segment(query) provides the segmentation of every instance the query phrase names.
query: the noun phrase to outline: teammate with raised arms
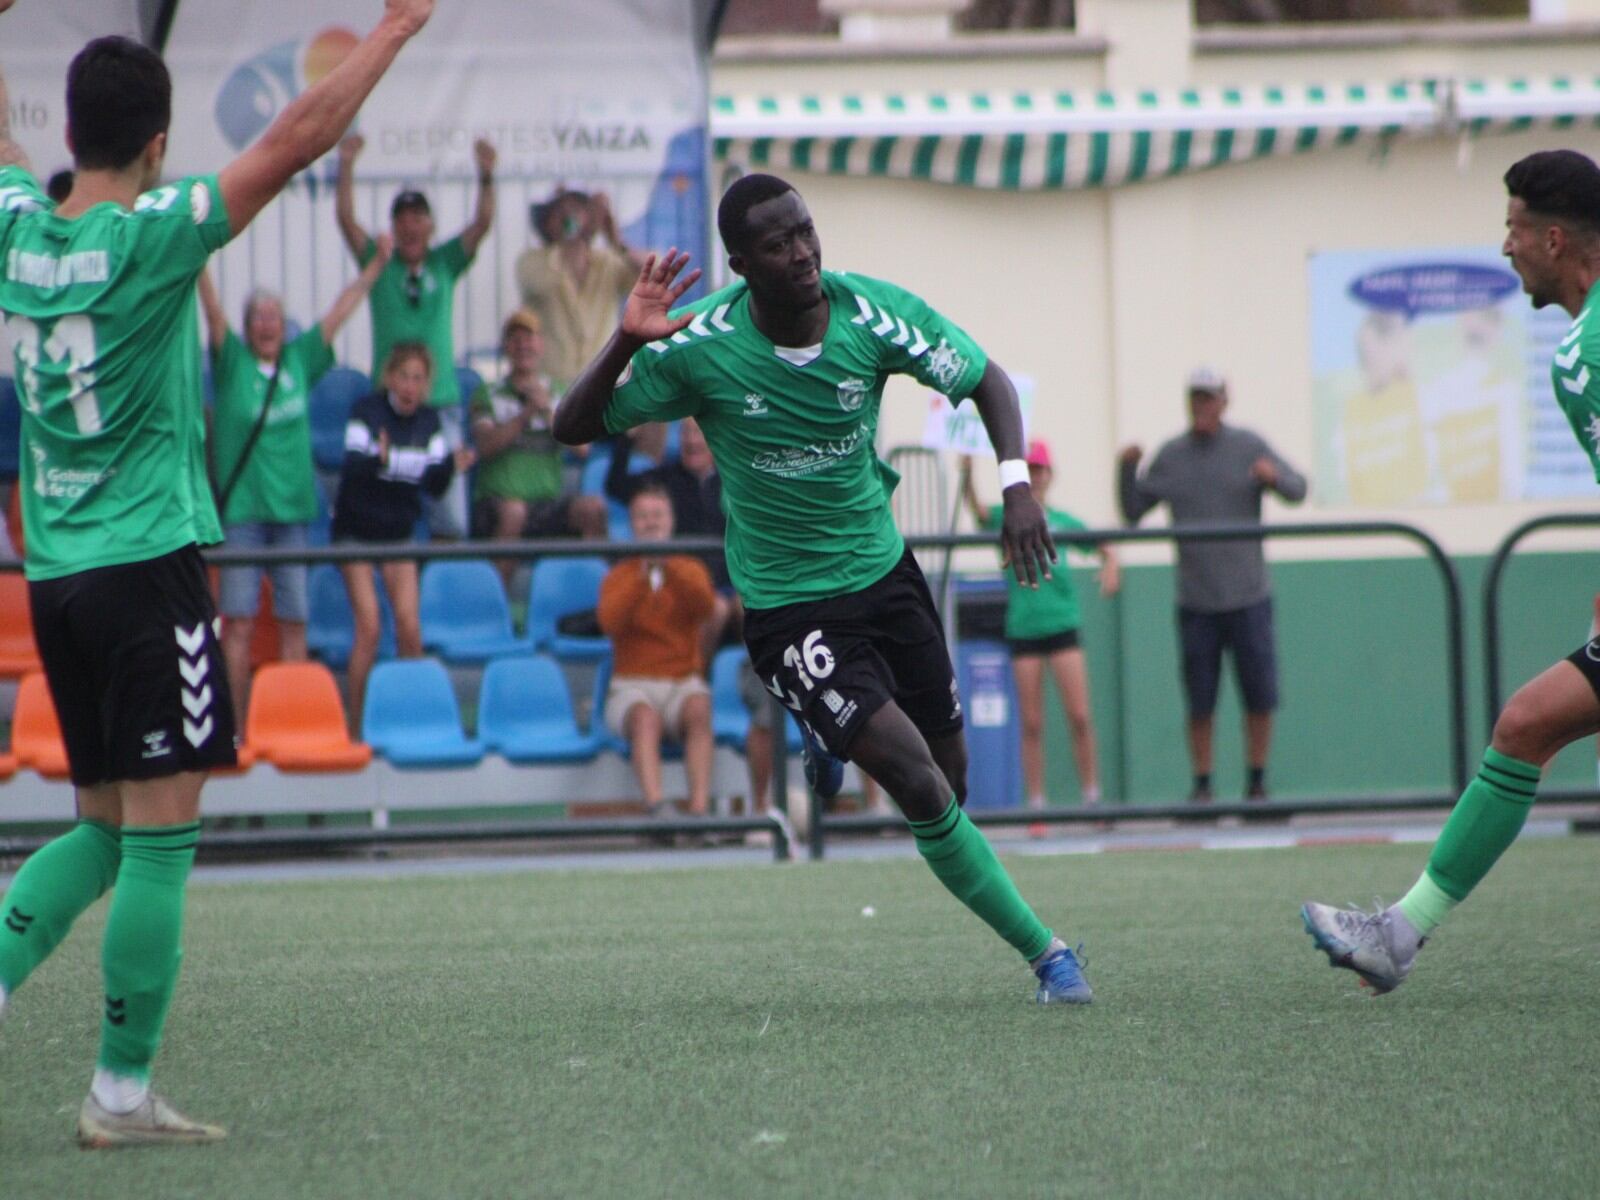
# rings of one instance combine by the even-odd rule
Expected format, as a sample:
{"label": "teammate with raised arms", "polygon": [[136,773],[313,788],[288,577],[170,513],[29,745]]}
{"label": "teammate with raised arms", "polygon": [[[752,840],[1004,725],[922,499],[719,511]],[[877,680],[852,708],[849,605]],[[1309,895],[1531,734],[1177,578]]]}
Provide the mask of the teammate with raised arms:
{"label": "teammate with raised arms", "polygon": [[922,574],[893,522],[888,499],[898,478],[874,453],[880,399],[889,374],[905,373],[957,400],[972,397],[999,455],[1004,502],[1001,541],[1010,566],[1029,585],[1048,575],[1056,555],[1043,512],[1030,492],[1017,394],[1008,377],[965,332],[908,291],[875,279],[823,270],[819,238],[801,195],[782,179],[757,173],[736,181],[719,203],[718,228],[739,281],[675,313],[671,310],[700,276],[676,250],[646,260],[612,339],[569,389],[557,412],[554,431],[567,444],[585,443],[648,422],[696,416],[722,476],[729,572],[746,606],[745,639],[758,674],[834,756],[850,758],[888,790],[910,823],[918,848],[941,883],[1031,962],[1040,1003],[1087,1003],[1092,996],[1073,951],[1042,924],[1019,893],[983,835],[962,811],[968,763],[961,708],[941,622]]}
{"label": "teammate with raised arms", "polygon": [[388,0],[376,25],[331,72],[287,105],[258,141],[217,174],[186,177],[159,187],[171,110],[171,78],[156,53],[124,37],[95,38],[73,59],[67,74],[67,140],[76,171],[72,191],[58,206],[45,195],[9,132],[5,83],[0,83],[0,303],[16,345],[27,575],[37,641],[63,731],[76,795],[77,825],[29,857],[0,901],[0,1013],[88,906],[114,886],[102,950],[105,1002],[98,1063],[77,1124],[83,1146],[216,1142],[224,1129],[185,1117],[149,1089],[150,1072],[179,970],[185,885],[198,839],[200,793],[208,770],[235,764],[233,711],[200,547],[222,540],[205,470],[195,283],[210,254],[244,229],[295,175],[333,147],[402,47],[428,21],[434,0]]}
{"label": "teammate with raised arms", "polygon": [[[1519,834],[1531,808],[1544,767],[1566,745],[1600,731],[1600,638],[1593,639],[1519,688],[1499,715],[1478,772],[1452,811],[1416,884],[1395,904],[1372,913],[1309,902],[1302,906],[1303,925],[1333,966],[1352,970],[1378,995],[1394,990],[1407,978],[1426,939],[1481,882]],[[1552,358],[1551,379],[1554,395],[1600,481],[1600,166],[1573,150],[1535,152],[1512,165],[1503,179],[1508,193],[1504,252],[1535,309],[1557,304],[1574,319]]]}

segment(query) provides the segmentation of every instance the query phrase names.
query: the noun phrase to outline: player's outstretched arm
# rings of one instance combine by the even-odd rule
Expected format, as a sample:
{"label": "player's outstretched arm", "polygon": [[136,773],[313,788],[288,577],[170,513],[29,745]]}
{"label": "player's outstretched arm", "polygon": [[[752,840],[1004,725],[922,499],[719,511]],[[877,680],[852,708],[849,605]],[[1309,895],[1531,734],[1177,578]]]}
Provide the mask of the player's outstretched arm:
{"label": "player's outstretched arm", "polygon": [[[10,126],[10,117],[9,96],[3,72],[0,72],[0,166],[16,165],[32,172],[31,164],[24,150],[12,137]],[[0,0],[0,13],[10,7],[11,0]]]}
{"label": "player's outstretched arm", "polygon": [[407,41],[422,28],[433,10],[433,0],[386,0],[385,13],[371,32],[335,68],[286,107],[261,138],[223,170],[218,179],[230,221],[231,233],[236,237],[292,177],[331,149],[353,120],[360,107]]}
{"label": "player's outstretched arm", "polygon": [[[1001,541],[1005,563],[1011,567],[1020,583],[1036,588],[1040,578],[1049,579],[1057,554],[1043,511],[1025,479],[1004,487]],[[976,389],[971,395],[1000,462],[1023,460],[1025,451],[1022,419],[1016,391],[1007,375],[991,358]]]}
{"label": "player's outstretched arm", "polygon": [[367,295],[391,257],[393,245],[391,236],[386,233],[377,237],[375,253],[357,277],[342,290],[319,323],[322,340],[330,346],[340,329]]}
{"label": "player's outstretched arm", "polygon": [[654,254],[648,255],[626,302],[620,324],[603,350],[579,376],[560,401],[552,428],[555,438],[566,445],[581,445],[605,436],[604,413],[620,377],[635,353],[648,343],[670,337],[690,324],[693,314],[671,316],[670,310],[702,274],[698,267],[679,279],[690,258],[673,248],[658,260]]}

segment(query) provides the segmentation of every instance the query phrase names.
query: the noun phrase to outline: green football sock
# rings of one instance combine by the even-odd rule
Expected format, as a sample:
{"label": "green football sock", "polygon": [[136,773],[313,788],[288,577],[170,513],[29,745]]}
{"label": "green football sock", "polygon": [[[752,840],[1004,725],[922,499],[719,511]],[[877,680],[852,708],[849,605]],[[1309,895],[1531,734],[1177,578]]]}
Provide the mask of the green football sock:
{"label": "green football sock", "polygon": [[943,885],[1028,960],[1036,959],[1048,949],[1053,933],[1041,923],[1019,893],[985,837],[953,800],[946,812],[930,822],[909,822],[920,853]]}
{"label": "green football sock", "polygon": [[107,921],[102,954],[106,1004],[98,1066],[119,1075],[147,1080],[179,971],[185,883],[195,856],[199,823],[175,826],[124,828],[122,836],[122,863]]}
{"label": "green football sock", "polygon": [[21,867],[0,904],[0,985],[12,994],[65,937],[75,919],[109,889],[116,875],[120,856],[118,830],[112,825],[86,820],[36,851]]}
{"label": "green football sock", "polygon": [[1422,881],[1398,904],[1404,916],[1424,935],[1432,932],[1453,905],[1445,906],[1439,894],[1457,904],[1468,896],[1517,837],[1532,806],[1541,772],[1538,767],[1500,753],[1491,747],[1485,751],[1479,773],[1463,793],[1440,834],[1427,864],[1425,878],[1432,887],[1424,887]]}

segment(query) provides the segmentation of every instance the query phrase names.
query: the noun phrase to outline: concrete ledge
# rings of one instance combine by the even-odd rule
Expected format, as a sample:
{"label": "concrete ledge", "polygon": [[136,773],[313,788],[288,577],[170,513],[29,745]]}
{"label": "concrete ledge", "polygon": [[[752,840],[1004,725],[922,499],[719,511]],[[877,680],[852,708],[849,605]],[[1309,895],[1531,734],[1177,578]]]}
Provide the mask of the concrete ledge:
{"label": "concrete ledge", "polygon": [[1600,41],[1600,21],[1591,20],[1554,23],[1507,20],[1450,21],[1258,26],[1213,26],[1195,31],[1192,44],[1196,54],[1282,52],[1379,49],[1412,46],[1565,44],[1577,41]]}
{"label": "concrete ledge", "polygon": [[1087,58],[1104,56],[1109,46],[1106,38],[1053,31],[1030,33],[977,33],[955,34],[947,38],[902,42],[846,42],[832,36],[743,36],[720,39],[713,50],[714,64],[738,64],[772,62],[883,61],[1024,58]]}

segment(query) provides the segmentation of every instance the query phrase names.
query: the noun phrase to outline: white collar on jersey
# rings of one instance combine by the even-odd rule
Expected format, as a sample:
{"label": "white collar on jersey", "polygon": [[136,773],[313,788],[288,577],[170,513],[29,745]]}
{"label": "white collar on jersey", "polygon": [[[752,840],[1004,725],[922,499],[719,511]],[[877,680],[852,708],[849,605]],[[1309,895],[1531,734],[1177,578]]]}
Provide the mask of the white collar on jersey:
{"label": "white collar on jersey", "polygon": [[774,345],[774,352],[776,356],[796,367],[805,367],[820,357],[824,346],[820,342],[812,346],[799,348],[786,347]]}

